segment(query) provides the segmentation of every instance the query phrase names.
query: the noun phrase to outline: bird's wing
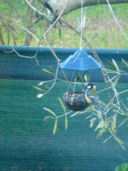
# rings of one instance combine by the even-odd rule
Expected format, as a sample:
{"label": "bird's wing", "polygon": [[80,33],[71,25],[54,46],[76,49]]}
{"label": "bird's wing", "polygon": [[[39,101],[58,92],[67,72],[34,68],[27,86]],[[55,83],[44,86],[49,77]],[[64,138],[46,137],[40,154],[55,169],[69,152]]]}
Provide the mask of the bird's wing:
{"label": "bird's wing", "polygon": [[97,96],[93,96],[89,93],[86,93],[86,95],[88,98],[89,100],[90,98],[91,104],[93,104],[94,105],[96,110],[99,112],[102,117],[103,118],[104,118],[104,114],[103,110],[100,106],[100,104],[99,97]]}

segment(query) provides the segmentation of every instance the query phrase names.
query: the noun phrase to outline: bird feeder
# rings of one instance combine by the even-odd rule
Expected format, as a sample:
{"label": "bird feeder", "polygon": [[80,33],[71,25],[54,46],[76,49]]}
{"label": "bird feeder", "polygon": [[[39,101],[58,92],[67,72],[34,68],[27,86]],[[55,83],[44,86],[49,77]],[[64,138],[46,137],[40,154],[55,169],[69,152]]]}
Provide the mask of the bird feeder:
{"label": "bird feeder", "polygon": [[[95,60],[92,56],[87,54],[84,49],[79,49],[72,55],[71,55],[65,60],[61,63],[60,64],[60,68],[63,70],[68,70],[68,72],[73,71],[76,73],[75,77],[74,86],[71,92],[66,92],[63,97],[65,103],[67,107],[71,110],[78,111],[83,110],[88,107],[88,104],[85,99],[85,88],[80,91],[76,91],[76,82],[78,74],[81,75],[82,72],[86,72],[90,70],[102,69],[100,63]],[[85,84],[85,79],[84,81],[84,86]],[[78,80],[83,80],[81,79],[80,79]]]}
{"label": "bird feeder", "polygon": [[92,56],[87,54],[85,51],[86,50],[80,49],[78,50],[74,53],[75,54],[69,56],[66,60],[61,63],[60,64],[60,68],[66,70],[80,71],[86,71],[90,70],[101,69],[101,67],[100,63],[97,62]]}

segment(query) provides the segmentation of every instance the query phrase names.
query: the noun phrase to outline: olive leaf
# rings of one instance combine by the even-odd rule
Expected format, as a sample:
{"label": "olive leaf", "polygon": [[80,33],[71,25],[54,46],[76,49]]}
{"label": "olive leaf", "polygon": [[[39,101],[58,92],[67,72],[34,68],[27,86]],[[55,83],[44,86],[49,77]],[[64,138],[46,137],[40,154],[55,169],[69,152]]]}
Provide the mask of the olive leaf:
{"label": "olive leaf", "polygon": [[60,101],[61,106],[63,109],[66,114],[66,109],[64,104],[61,98],[59,97],[58,96],[59,103]]}
{"label": "olive leaf", "polygon": [[90,82],[90,77],[87,77],[86,73],[84,73],[83,78],[84,76],[84,80],[87,82],[85,83],[88,83]]}
{"label": "olive leaf", "polygon": [[[64,113],[66,113],[66,109],[64,104],[61,98],[59,96],[58,99],[64,111]],[[66,114],[65,116],[65,129],[69,128],[68,127],[68,118]]]}
{"label": "olive leaf", "polygon": [[121,59],[123,64],[127,67],[128,67],[128,62],[126,62],[123,58]]}
{"label": "olive leaf", "polygon": [[[110,65],[108,66],[112,69],[109,70],[115,70],[115,66],[114,65],[110,60],[106,60],[106,62]],[[105,69],[104,67],[103,69]]]}
{"label": "olive leaf", "polygon": [[128,171],[128,163],[122,163],[121,165],[116,167],[114,170],[115,171]]}
{"label": "olive leaf", "polygon": [[120,71],[118,66],[115,60],[113,58],[112,61],[115,67],[118,72]]}
{"label": "olive leaf", "polygon": [[116,87],[120,77],[117,77],[114,82],[113,85],[114,89]]}
{"label": "olive leaf", "polygon": [[58,119],[55,119],[53,131],[53,135],[55,135],[57,130],[58,123]]}
{"label": "olive leaf", "polygon": [[124,117],[128,118],[128,114],[126,113],[122,113],[118,111],[115,112],[122,117]]}
{"label": "olive leaf", "polygon": [[68,119],[66,114],[65,119],[65,129],[68,129]]}
{"label": "olive leaf", "polygon": [[96,118],[92,118],[90,121],[90,128],[92,128],[93,127],[96,120]]}
{"label": "olive leaf", "polygon": [[116,115],[114,115],[111,126],[113,132],[116,133]]}
{"label": "olive leaf", "polygon": [[53,71],[52,73],[51,71],[44,68],[43,67],[42,71],[48,74],[53,75]]}
{"label": "olive leaf", "polygon": [[33,87],[35,90],[45,93],[43,92],[47,91],[37,86],[33,86]]}
{"label": "olive leaf", "polygon": [[56,116],[56,115],[51,109],[47,108],[44,107],[43,109],[47,111],[53,115],[55,118]]}
{"label": "olive leaf", "polygon": [[[116,73],[116,71],[111,69],[103,68],[102,70],[109,73],[114,74]],[[114,69],[115,69],[115,68],[114,67]]]}

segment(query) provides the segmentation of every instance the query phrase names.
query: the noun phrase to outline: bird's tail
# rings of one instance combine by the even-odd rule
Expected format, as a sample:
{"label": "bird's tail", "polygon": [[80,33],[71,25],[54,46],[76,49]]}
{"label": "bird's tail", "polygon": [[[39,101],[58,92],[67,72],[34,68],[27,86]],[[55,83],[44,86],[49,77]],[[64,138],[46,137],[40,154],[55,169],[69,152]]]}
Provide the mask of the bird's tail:
{"label": "bird's tail", "polygon": [[100,117],[103,119],[105,119],[105,115],[103,110],[99,105],[94,107],[96,108],[99,118]]}

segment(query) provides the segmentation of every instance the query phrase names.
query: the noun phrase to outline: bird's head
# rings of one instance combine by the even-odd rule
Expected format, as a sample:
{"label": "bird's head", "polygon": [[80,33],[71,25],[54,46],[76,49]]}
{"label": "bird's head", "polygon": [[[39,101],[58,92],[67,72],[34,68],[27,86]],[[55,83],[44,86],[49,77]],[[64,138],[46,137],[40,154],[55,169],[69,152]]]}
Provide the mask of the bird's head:
{"label": "bird's head", "polygon": [[96,86],[92,84],[88,84],[87,87],[87,91],[93,95],[94,96],[96,96]]}

